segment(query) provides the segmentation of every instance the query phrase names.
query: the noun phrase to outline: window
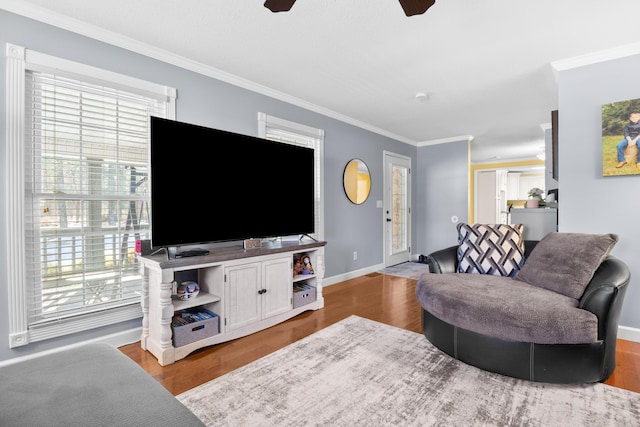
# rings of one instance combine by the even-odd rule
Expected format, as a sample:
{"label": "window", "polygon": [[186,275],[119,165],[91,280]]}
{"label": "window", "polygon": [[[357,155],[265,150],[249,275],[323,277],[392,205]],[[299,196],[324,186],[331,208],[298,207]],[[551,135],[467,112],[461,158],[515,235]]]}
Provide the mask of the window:
{"label": "window", "polygon": [[323,153],[324,131],[320,129],[310,127],[271,116],[267,115],[263,113],[259,113],[258,117],[259,125],[259,136],[263,138],[306,147],[314,148],[315,152],[315,232],[312,237],[318,240],[324,240],[324,228],[323,193]]}
{"label": "window", "polygon": [[12,347],[142,316],[140,301],[142,281],[134,255],[136,239],[149,238],[149,195],[147,178],[149,167],[149,115],[173,118],[176,90],[30,51],[16,46],[8,46],[8,64],[8,117],[10,155],[7,159],[10,192],[17,204],[8,203],[10,227],[18,231],[9,240],[9,254],[15,254],[10,264],[10,342]]}

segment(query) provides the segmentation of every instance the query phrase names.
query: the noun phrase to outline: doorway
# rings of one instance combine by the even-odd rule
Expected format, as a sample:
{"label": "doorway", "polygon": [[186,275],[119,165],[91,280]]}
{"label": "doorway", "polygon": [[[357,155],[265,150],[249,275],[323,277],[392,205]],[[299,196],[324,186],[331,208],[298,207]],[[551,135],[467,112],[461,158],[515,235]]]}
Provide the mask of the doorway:
{"label": "doorway", "polygon": [[545,189],[545,165],[505,166],[504,167],[478,170],[474,171],[474,195],[473,222],[488,224],[510,224],[510,217],[509,212],[511,207],[522,207],[528,197],[528,191],[534,187]]}
{"label": "doorway", "polygon": [[409,261],[411,257],[411,158],[384,151],[384,198],[383,205],[384,213],[383,217],[384,225],[384,267],[390,266]]}

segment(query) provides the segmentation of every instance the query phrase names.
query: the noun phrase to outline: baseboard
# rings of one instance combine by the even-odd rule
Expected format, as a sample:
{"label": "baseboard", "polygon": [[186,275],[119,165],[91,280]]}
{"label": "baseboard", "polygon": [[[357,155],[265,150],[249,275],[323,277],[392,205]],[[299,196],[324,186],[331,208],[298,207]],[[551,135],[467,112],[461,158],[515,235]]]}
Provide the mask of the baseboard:
{"label": "baseboard", "polygon": [[361,269],[348,272],[343,274],[330,277],[325,277],[322,281],[323,287],[329,286],[338,283],[351,279],[376,272],[380,271],[384,268],[384,264],[380,264]]}
{"label": "baseboard", "polygon": [[33,359],[37,357],[44,356],[65,350],[79,347],[91,343],[107,343],[115,347],[118,347],[140,341],[142,331],[142,327],[138,327],[124,331],[88,340],[69,345],[27,355],[0,361],[0,367],[8,366],[25,360]]}
{"label": "baseboard", "polygon": [[623,326],[619,326],[618,330],[618,334],[617,338],[635,342],[640,342],[640,329],[636,328],[629,327]]}

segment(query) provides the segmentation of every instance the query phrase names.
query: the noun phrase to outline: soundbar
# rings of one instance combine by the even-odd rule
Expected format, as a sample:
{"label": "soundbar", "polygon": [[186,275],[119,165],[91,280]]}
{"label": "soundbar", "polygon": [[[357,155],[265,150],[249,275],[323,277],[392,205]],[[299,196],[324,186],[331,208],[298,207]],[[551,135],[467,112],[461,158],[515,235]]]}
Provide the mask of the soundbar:
{"label": "soundbar", "polygon": [[180,252],[175,253],[175,258],[180,258],[197,256],[201,256],[209,254],[209,250],[199,249],[195,249],[191,250],[188,250]]}

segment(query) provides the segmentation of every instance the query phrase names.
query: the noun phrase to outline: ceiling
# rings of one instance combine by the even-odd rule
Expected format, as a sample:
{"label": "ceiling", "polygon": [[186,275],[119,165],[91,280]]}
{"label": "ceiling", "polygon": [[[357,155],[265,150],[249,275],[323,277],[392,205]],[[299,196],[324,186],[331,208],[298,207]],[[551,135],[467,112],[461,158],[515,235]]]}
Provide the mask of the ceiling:
{"label": "ceiling", "polygon": [[[76,0],[0,0],[0,7],[119,45],[173,62],[322,113],[416,146],[473,138],[471,156],[473,162],[532,158],[544,147],[544,126],[550,124],[551,111],[558,108],[554,63],[589,57],[615,47],[635,46],[640,39],[635,22],[625,17],[640,16],[640,0],[439,0],[424,14],[407,18],[397,0],[298,0],[290,11],[274,14],[263,6],[263,0],[120,0],[98,1]],[[427,96],[418,100],[416,93],[423,93]]]}

